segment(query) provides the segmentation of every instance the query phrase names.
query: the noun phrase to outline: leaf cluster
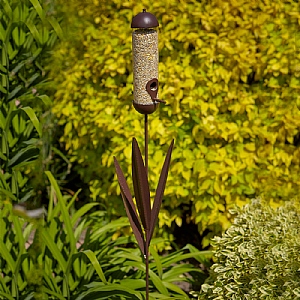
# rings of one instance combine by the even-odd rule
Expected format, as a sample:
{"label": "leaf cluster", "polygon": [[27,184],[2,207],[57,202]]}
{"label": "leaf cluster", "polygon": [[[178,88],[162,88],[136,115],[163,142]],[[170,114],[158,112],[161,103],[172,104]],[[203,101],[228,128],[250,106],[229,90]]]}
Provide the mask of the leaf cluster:
{"label": "leaf cluster", "polygon": [[160,87],[159,97],[167,101],[167,105],[162,105],[149,119],[150,128],[149,163],[149,182],[157,182],[167,144],[175,137],[175,145],[170,173],[159,218],[160,229],[183,224],[182,220],[197,224],[200,233],[207,232],[220,233],[229,226],[231,217],[228,211],[235,203],[241,204],[258,195],[263,195],[272,202],[296,197],[299,186],[299,136],[300,116],[298,91],[300,87],[299,2],[290,0],[250,0],[156,1],[152,3],[144,0],[135,3],[131,1],[113,0],[106,3],[95,0],[80,1],[74,0],[68,3],[67,26],[70,36],[56,50],[51,68],[56,76],[56,92],[53,110],[64,130],[61,140],[71,160],[78,163],[76,170],[84,181],[89,184],[91,198],[103,202],[112,216],[125,214],[120,204],[119,189],[113,167],[113,155],[129,169],[131,155],[129,141],[135,136],[140,142],[143,130],[143,119],[132,107],[132,83],[131,18],[145,8],[159,19],[159,49],[160,53],[159,74]]}
{"label": "leaf cluster", "polygon": [[299,227],[300,215],[299,207],[292,203],[286,203],[286,205],[275,209],[265,204],[260,200],[253,200],[250,204],[245,205],[243,209],[237,209],[232,211],[236,216],[232,225],[222,236],[214,238],[214,255],[216,260],[211,269],[211,274],[206,284],[202,285],[202,295],[200,299],[292,299],[300,299],[300,287],[299,272],[300,264],[299,255],[300,243],[299,239],[300,225]]}
{"label": "leaf cluster", "polygon": [[[49,98],[41,93],[39,86],[45,79],[45,72],[43,61],[49,53],[61,31],[60,27],[44,1],[32,0],[5,0],[0,2],[0,49],[1,53],[0,62],[0,197],[20,201],[25,201],[32,197],[33,188],[29,184],[26,166],[38,158],[40,148],[39,139],[42,135],[42,126],[37,115],[40,102],[48,106],[51,102]],[[33,108],[31,103],[36,103]]]}
{"label": "leaf cluster", "polygon": [[[62,194],[51,172],[46,172],[51,184],[51,195],[47,212],[43,217],[30,210],[23,210],[7,201],[1,202],[0,219],[1,230],[0,235],[0,296],[6,299],[56,299],[145,299],[145,267],[142,253],[137,247],[133,247],[133,239],[128,237],[120,236],[119,231],[128,228],[129,222],[124,218],[120,218],[114,221],[107,220],[107,214],[100,210],[91,214],[91,209],[100,204],[94,202],[86,204],[78,210],[74,210],[74,203],[77,198],[78,192],[71,198]],[[150,299],[189,299],[188,295],[174,283],[183,282],[193,283],[194,279],[188,273],[203,273],[189,263],[184,262],[193,257],[201,263],[207,263],[208,252],[201,252],[191,245],[162,257],[157,254],[156,246],[161,240],[153,240],[150,249]]]}

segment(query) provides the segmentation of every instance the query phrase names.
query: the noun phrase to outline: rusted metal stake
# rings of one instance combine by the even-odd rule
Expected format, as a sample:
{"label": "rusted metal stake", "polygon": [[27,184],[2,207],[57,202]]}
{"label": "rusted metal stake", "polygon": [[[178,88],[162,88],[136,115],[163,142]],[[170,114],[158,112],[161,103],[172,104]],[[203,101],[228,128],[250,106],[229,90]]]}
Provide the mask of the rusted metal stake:
{"label": "rusted metal stake", "polygon": [[146,300],[150,299],[149,298],[149,250],[148,248],[145,256],[145,260],[146,274]]}
{"label": "rusted metal stake", "polygon": [[144,129],[145,146],[145,166],[147,177],[148,175],[148,115],[146,114],[145,113]]}
{"label": "rusted metal stake", "polygon": [[[145,168],[147,176],[148,177],[148,135],[148,114],[145,114],[144,123],[144,132],[145,150]],[[145,249],[145,259],[146,277],[146,300],[150,299],[149,298],[149,248]],[[146,244],[148,244],[147,238],[148,236],[147,232],[145,235],[146,237]]]}

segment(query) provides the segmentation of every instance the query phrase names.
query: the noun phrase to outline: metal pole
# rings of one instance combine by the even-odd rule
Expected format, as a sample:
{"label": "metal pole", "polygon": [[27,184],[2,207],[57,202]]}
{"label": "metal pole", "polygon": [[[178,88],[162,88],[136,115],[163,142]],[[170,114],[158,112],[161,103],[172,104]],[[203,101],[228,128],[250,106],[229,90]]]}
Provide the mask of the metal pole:
{"label": "metal pole", "polygon": [[145,262],[146,272],[146,300],[150,299],[149,298],[149,249],[146,249],[147,253],[146,254]]}
{"label": "metal pole", "polygon": [[[148,178],[148,114],[145,114],[144,125],[144,132],[145,150],[145,168],[147,176]],[[150,299],[149,298],[149,248],[147,247],[148,248],[144,250],[146,251],[145,258],[146,276],[146,300]],[[148,232],[145,233],[146,239],[146,244],[148,244]]]}
{"label": "metal pole", "polygon": [[145,120],[144,124],[145,128],[144,130],[145,140],[145,167],[147,175],[148,177],[148,116],[149,115],[145,114]]}

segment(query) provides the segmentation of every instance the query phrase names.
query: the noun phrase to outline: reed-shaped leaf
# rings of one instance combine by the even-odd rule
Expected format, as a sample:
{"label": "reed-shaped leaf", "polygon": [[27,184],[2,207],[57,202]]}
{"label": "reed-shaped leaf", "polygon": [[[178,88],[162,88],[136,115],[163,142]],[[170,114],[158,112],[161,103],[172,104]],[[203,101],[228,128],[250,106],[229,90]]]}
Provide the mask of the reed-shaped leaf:
{"label": "reed-shaped leaf", "polygon": [[102,282],[105,282],[103,283],[107,284],[107,281],[104,274],[102,269],[96,256],[94,252],[90,250],[86,250],[82,252],[89,258],[89,259],[92,265],[96,271],[98,275]]}
{"label": "reed-shaped leaf", "polygon": [[[43,287],[43,291],[48,295],[54,296],[56,299],[64,300],[66,298],[64,297],[60,294],[53,291],[45,287]],[[33,299],[35,298],[30,298],[32,299]],[[29,298],[25,298],[28,299],[29,299]]]}
{"label": "reed-shaped leaf", "polygon": [[42,128],[41,124],[38,119],[34,111],[31,107],[25,107],[21,109],[26,112],[26,113],[30,119],[32,123],[36,129],[40,137],[42,137]]}
{"label": "reed-shaped leaf", "polygon": [[67,208],[66,204],[56,180],[54,178],[51,172],[49,171],[44,171],[47,176],[49,180],[55,191],[58,202],[58,204],[60,207],[60,211],[62,215],[68,238],[69,238],[70,245],[72,250],[75,251],[76,247],[76,243],[73,232],[72,225],[68,209]]}
{"label": "reed-shaped leaf", "polygon": [[20,167],[20,165],[23,165],[29,162],[38,157],[39,151],[36,146],[32,145],[31,145],[18,151],[9,161],[7,165],[7,166],[11,168],[17,165]]}
{"label": "reed-shaped leaf", "polygon": [[64,258],[64,257],[52,236],[50,235],[48,230],[42,230],[41,233],[41,235],[43,239],[43,241],[50,251],[53,258],[58,261],[59,266],[64,273],[66,273],[67,267],[68,267],[67,262]]}
{"label": "reed-shaped leaf", "polygon": [[30,0],[30,1],[34,7],[36,12],[37,12],[42,21],[45,22],[46,20],[46,16],[45,12],[40,3],[38,0]]}
{"label": "reed-shaped leaf", "polygon": [[45,261],[45,266],[44,264],[45,269],[44,270],[44,274],[43,278],[45,281],[45,283],[44,288],[49,287],[49,289],[55,293],[59,293],[60,292],[60,288],[57,283],[57,279],[53,276],[53,272],[52,265],[51,266],[47,266],[50,265],[46,262],[48,261],[52,262],[51,258],[47,257]]}
{"label": "reed-shaped leaf", "polygon": [[151,212],[151,218],[150,233],[150,237],[148,241],[150,244],[150,241],[154,231],[155,225],[156,224],[159,212],[162,201],[163,196],[166,184],[168,173],[171,157],[173,147],[174,143],[174,140],[172,140],[171,144],[168,150],[164,163],[159,180],[153,205]]}
{"label": "reed-shaped leaf", "polygon": [[92,231],[90,238],[91,238],[91,241],[96,241],[102,238],[100,237],[103,236],[110,232],[114,232],[119,229],[125,226],[128,226],[127,218],[123,217],[116,220],[111,221],[105,225],[103,227],[102,223],[100,227]]}
{"label": "reed-shaped leaf", "polygon": [[149,232],[151,221],[151,212],[150,197],[150,193],[148,181],[148,178],[140,150],[138,146],[137,142],[135,138],[133,138],[132,143],[132,175],[135,197],[141,221],[146,232]]}
{"label": "reed-shaped leaf", "polygon": [[[163,281],[150,269],[149,271],[149,275],[151,280],[153,284],[160,293],[167,296],[169,295],[169,293],[167,289],[164,285]],[[146,265],[141,262],[131,261],[127,261],[123,264],[126,265],[128,265],[134,268],[136,268],[145,272],[146,270]]]}
{"label": "reed-shaped leaf", "polygon": [[163,257],[161,260],[164,269],[165,268],[172,266],[172,265],[188,259],[190,258],[194,258],[199,255],[208,256],[206,255],[211,255],[211,251],[201,251],[189,253],[183,253],[182,251],[184,248],[180,250],[172,253],[172,254],[166,257]]}
{"label": "reed-shaped leaf", "polygon": [[87,204],[83,206],[75,212],[73,216],[72,217],[71,222],[73,228],[74,226],[80,219],[81,218],[87,213],[95,206],[100,205],[97,203],[87,203]]}
{"label": "reed-shaped leaf", "polygon": [[120,188],[123,201],[128,218],[134,234],[138,243],[139,246],[143,254],[145,255],[145,241],[142,228],[136,210],[128,185],[122,171],[116,158],[114,158],[114,162]]}
{"label": "reed-shaped leaf", "polygon": [[1,188],[0,189],[0,199],[1,201],[3,197],[4,200],[5,198],[8,199],[14,200],[16,201],[17,199],[11,192],[5,189]]}
{"label": "reed-shaped leaf", "polygon": [[[173,292],[175,292],[179,294],[178,297],[177,295],[178,299],[186,299],[186,300],[190,299],[186,293],[176,285],[172,283],[168,282],[164,282],[165,287],[169,290]],[[183,297],[179,298],[180,297],[179,295],[183,295],[181,296]]]}
{"label": "reed-shaped leaf", "polygon": [[77,300],[83,300],[87,299],[91,300],[110,299],[124,299],[141,300],[143,299],[141,293],[138,291],[130,288],[130,286],[126,286],[122,284],[118,284],[112,283],[105,285],[101,283],[97,282],[93,282],[87,285],[86,284],[87,289],[88,290],[82,293],[74,299]]}
{"label": "reed-shaped leaf", "polygon": [[10,269],[11,272],[14,272],[15,270],[16,263],[14,259],[6,245],[1,239],[0,241],[1,257],[3,258],[8,265]]}
{"label": "reed-shaped leaf", "polygon": [[1,296],[5,297],[2,299],[12,300],[16,299],[15,298],[6,293],[0,291],[0,296]]}
{"label": "reed-shaped leaf", "polygon": [[199,268],[197,269],[193,266],[192,266],[181,264],[173,266],[168,271],[163,274],[162,280],[165,282],[172,282],[187,281],[186,278],[182,277],[183,274],[186,274],[190,272],[194,272],[203,273],[203,271]]}
{"label": "reed-shaped leaf", "polygon": [[163,271],[163,269],[161,261],[159,255],[153,246],[151,244],[150,248],[150,252],[155,262],[157,271],[158,274],[160,279],[162,279]]}

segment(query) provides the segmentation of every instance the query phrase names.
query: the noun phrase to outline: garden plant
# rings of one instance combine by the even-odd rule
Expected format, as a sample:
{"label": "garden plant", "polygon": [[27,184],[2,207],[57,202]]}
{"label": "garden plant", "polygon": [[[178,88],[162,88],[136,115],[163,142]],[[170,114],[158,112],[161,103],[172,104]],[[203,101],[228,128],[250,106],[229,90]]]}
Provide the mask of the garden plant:
{"label": "garden plant", "polygon": [[[49,13],[50,7],[44,6],[37,0],[25,1],[12,0],[0,2],[0,49],[1,53],[0,70],[0,199],[5,198],[20,202],[32,199],[35,191],[29,181],[29,177],[26,173],[26,167],[38,158],[41,148],[40,143],[43,131],[41,123],[38,118],[38,107],[48,108],[51,102],[48,96],[40,92],[39,87],[46,79],[45,74],[44,61],[57,39],[57,35],[62,36],[61,29],[56,19]],[[36,103],[33,108],[32,103]]]}
{"label": "garden plant", "polygon": [[[124,218],[111,219],[109,215],[98,202],[86,203],[77,209],[75,204],[80,192],[66,194],[61,191],[51,172],[45,171],[49,183],[47,199],[43,199],[46,208],[30,209],[31,203],[35,191],[29,179],[32,163],[43,154],[40,146],[44,141],[44,133],[40,119],[40,112],[51,105],[50,97],[39,94],[43,89],[41,84],[46,78],[43,64],[58,35],[62,38],[62,33],[59,25],[51,14],[51,3],[36,0],[24,1],[11,1],[1,2],[1,48],[2,52],[1,75],[1,155],[0,184],[0,297],[7,299],[145,299],[146,274],[149,299],[189,299],[188,294],[178,287],[178,283],[183,281],[193,283],[195,273],[204,273],[186,261],[192,258],[206,265],[208,252],[199,252],[192,244],[159,258],[156,246],[164,239],[147,240],[147,259],[150,270],[146,271],[143,262],[143,257],[138,249],[131,247],[134,243],[132,238],[119,235],[130,225]],[[170,150],[166,161],[168,166],[170,159]],[[43,102],[42,110],[36,101]],[[165,186],[166,178],[159,184]],[[162,194],[156,198],[161,201]],[[27,207],[19,204],[27,203]]]}
{"label": "garden plant", "polygon": [[[145,8],[156,16],[159,22],[159,46],[160,98],[167,101],[149,122],[149,155],[152,166],[149,172],[149,182],[158,182],[161,166],[171,138],[176,140],[164,199],[158,220],[161,237],[171,234],[176,227],[194,224],[206,239],[202,239],[203,246],[207,246],[211,237],[222,232],[230,225],[231,217],[228,211],[235,203],[242,204],[257,196],[263,196],[271,202],[290,199],[297,196],[299,188],[299,102],[300,74],[299,2],[291,0],[225,0],[200,1],[194,0],[130,1],[114,0],[107,2],[91,0],[83,1],[72,0],[68,6],[65,21],[69,36],[54,53],[55,59],[51,67],[56,79],[56,89],[53,111],[64,130],[61,141],[80,178],[89,185],[89,193],[92,200],[105,203],[112,218],[124,214],[114,168],[113,156],[117,157],[125,174],[130,174],[131,146],[128,141],[135,137],[142,144],[143,121],[131,105],[133,80],[130,24],[132,17]],[[98,166],[94,162],[98,159],[102,162]],[[155,189],[150,185],[151,194]]]}
{"label": "garden plant", "polygon": [[[140,250],[132,247],[133,238],[116,235],[121,229],[127,228],[130,223],[123,218],[111,221],[105,211],[100,210],[97,203],[87,203],[77,211],[74,206],[78,193],[72,197],[62,194],[52,174],[47,172],[51,185],[50,199],[47,212],[37,218],[32,216],[31,211],[26,211],[12,205],[10,201],[0,202],[0,296],[6,299],[138,299],[145,299],[145,268]],[[190,244],[182,249],[161,257],[157,254],[156,245],[162,241],[154,238],[150,247],[150,287],[150,299],[189,299],[188,295],[174,283],[183,282],[194,283],[193,274],[202,272],[189,263],[181,263],[193,257],[200,263],[207,264],[209,252],[200,252]],[[91,210],[95,207],[99,208],[95,212]]]}
{"label": "garden plant", "polygon": [[[0,0],[0,299],[122,299],[230,299],[300,299],[299,273],[299,232],[300,98],[300,43],[299,0],[190,0],[130,1],[72,0],[65,2],[53,0]],[[132,30],[128,24],[145,8],[156,16],[160,25],[151,37],[155,50],[154,68],[148,73],[146,88],[141,76],[144,97],[138,99],[137,79],[132,61]],[[159,102],[164,102],[151,118],[136,113],[137,103],[145,97],[157,108]],[[195,293],[194,286],[203,284],[211,263],[211,251],[200,251],[194,246],[209,247],[213,236],[214,262],[206,282]],[[183,233],[195,228],[198,241],[193,241],[190,234],[184,236],[184,247],[176,245],[180,227]],[[144,36],[142,31],[133,42],[137,46]],[[183,282],[190,284],[187,291],[179,287]],[[60,136],[57,141],[51,137],[54,131]],[[250,200],[261,196],[266,200]],[[132,184],[134,193],[129,192]]]}
{"label": "garden plant", "polygon": [[300,280],[299,276],[300,260],[299,256],[300,242],[299,238],[300,226],[300,212],[298,203],[289,203],[276,209],[272,208],[263,201],[259,199],[255,199],[242,208],[238,208],[230,212],[235,215],[233,225],[220,237],[215,237],[213,242],[215,262],[211,268],[211,273],[206,283],[202,285],[202,294],[200,299],[266,299],[291,300],[300,298]]}

